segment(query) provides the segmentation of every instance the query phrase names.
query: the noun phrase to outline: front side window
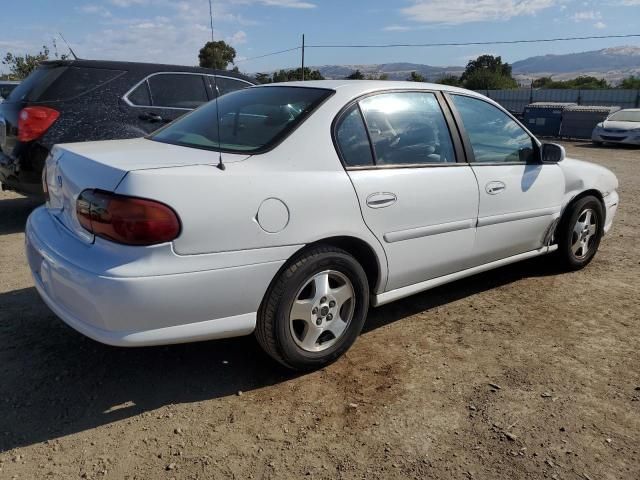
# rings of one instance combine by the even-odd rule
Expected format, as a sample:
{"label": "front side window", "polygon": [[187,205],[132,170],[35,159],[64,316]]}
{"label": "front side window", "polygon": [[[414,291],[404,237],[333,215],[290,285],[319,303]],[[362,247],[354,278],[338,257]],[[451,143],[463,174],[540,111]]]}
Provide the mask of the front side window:
{"label": "front side window", "polygon": [[153,106],[174,108],[193,109],[207,102],[208,98],[203,76],[195,74],[158,74],[152,76],[148,79]]}
{"label": "front side window", "polygon": [[345,163],[347,167],[360,166],[370,166],[374,164],[371,148],[367,134],[358,105],[353,105],[341,118],[336,129],[336,140]]}
{"label": "front side window", "polygon": [[434,94],[423,92],[398,92],[374,95],[363,99],[360,104],[374,148],[377,165],[411,165],[447,163],[456,161],[450,133],[442,111]]}
{"label": "front side window", "polygon": [[528,133],[509,116],[496,107],[480,99],[459,95],[452,95],[453,102],[460,115],[463,124],[471,144],[476,163],[530,163],[534,161],[534,153],[536,149],[536,145]]}
{"label": "front side window", "polygon": [[151,138],[157,141],[190,147],[239,153],[254,153],[265,150],[276,144],[306,119],[334,91],[317,88],[286,87],[259,87],[240,90],[221,96],[217,102],[211,102],[156,132]]}

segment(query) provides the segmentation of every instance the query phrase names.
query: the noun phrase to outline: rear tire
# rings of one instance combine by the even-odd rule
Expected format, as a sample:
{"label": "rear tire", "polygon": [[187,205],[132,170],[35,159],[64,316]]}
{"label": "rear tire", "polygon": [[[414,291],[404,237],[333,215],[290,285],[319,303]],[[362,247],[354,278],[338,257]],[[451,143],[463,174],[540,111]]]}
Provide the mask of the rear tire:
{"label": "rear tire", "polygon": [[597,251],[603,234],[604,212],[601,202],[595,196],[585,196],[569,206],[558,228],[558,255],[565,268],[571,271],[582,269],[591,262]]}
{"label": "rear tire", "polygon": [[359,263],[348,252],[329,246],[316,246],[294,257],[269,287],[259,311],[255,334],[258,341],[267,354],[288,368],[305,371],[317,369],[332,363],[348,350],[360,333],[366,318],[369,302],[369,289],[367,276]]}

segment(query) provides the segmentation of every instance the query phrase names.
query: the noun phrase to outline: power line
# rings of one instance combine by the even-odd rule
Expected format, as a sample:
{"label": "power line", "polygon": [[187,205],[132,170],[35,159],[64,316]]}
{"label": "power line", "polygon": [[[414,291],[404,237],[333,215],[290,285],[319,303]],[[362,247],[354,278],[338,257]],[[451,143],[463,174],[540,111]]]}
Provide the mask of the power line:
{"label": "power line", "polygon": [[247,62],[248,61],[267,57],[271,56],[290,52],[294,51],[299,50],[303,47],[299,46],[296,47],[284,50],[268,53],[266,54],[253,57],[246,58],[235,61],[235,63]]}
{"label": "power line", "polygon": [[[422,47],[470,46],[512,44],[538,43],[581,40],[604,39],[629,38],[640,37],[640,34],[627,34],[623,35],[607,35],[593,36],[571,37],[563,37],[543,39],[529,39],[515,40],[476,42],[455,42],[435,43],[413,44],[315,44],[307,44],[304,48],[324,48],[328,49],[333,48],[399,48]],[[281,54],[299,50],[303,47],[298,46],[292,48],[273,52],[257,56],[237,60],[235,63],[240,63]]]}
{"label": "power line", "polygon": [[306,45],[306,48],[387,48],[410,47],[434,47],[457,46],[499,45],[500,44],[536,43],[566,41],[600,39],[625,38],[640,37],[640,34],[627,34],[623,35],[608,35],[594,36],[572,37],[564,37],[544,39],[513,40],[497,41],[475,42],[459,42],[437,43],[411,44],[348,44],[344,45],[338,44],[322,44],[316,45],[312,44]]}

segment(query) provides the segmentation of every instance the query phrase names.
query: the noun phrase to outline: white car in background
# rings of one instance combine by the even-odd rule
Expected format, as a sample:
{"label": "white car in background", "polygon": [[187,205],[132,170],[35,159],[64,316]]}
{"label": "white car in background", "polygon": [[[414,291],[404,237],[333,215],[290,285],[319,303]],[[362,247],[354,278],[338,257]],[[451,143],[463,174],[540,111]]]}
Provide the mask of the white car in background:
{"label": "white car in background", "polygon": [[640,145],[640,109],[624,109],[616,112],[611,115],[603,122],[597,124],[592,133],[592,142],[597,145],[605,143],[616,143],[632,145]]}
{"label": "white car in background", "polygon": [[565,158],[562,146],[541,143],[498,104],[474,92],[441,85],[382,81],[323,81],[259,86],[225,95],[157,131],[148,138],[55,146],[43,173],[48,202],[29,216],[26,232],[26,249],[36,288],[49,307],[69,325],[97,341],[120,346],[158,345],[255,334],[268,354],[291,369],[314,369],[335,360],[349,348],[361,331],[370,305],[377,306],[492,268],[553,252],[568,269],[581,269],[593,259],[603,234],[610,228],[618,203],[617,178],[604,167]]}

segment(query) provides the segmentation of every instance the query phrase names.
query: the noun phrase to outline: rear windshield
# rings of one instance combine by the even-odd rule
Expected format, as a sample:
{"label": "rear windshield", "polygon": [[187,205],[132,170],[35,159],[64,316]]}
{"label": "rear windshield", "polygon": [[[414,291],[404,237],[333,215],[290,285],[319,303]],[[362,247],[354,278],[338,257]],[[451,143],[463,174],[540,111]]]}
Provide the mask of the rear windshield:
{"label": "rear windshield", "polygon": [[616,121],[640,122],[640,111],[630,111],[632,110],[626,111],[622,110],[622,111],[617,112],[610,116],[607,120]]}
{"label": "rear windshield", "polygon": [[7,100],[12,101],[45,102],[68,100],[76,97],[105,84],[125,72],[119,70],[66,66],[41,66],[25,79],[11,94]]}
{"label": "rear windshield", "polygon": [[315,88],[287,87],[283,86],[250,88],[230,93],[219,97],[218,101],[212,101],[155,133],[150,137],[157,141],[190,147],[231,152],[254,153],[266,150],[281,140],[306,119],[334,91]]}

